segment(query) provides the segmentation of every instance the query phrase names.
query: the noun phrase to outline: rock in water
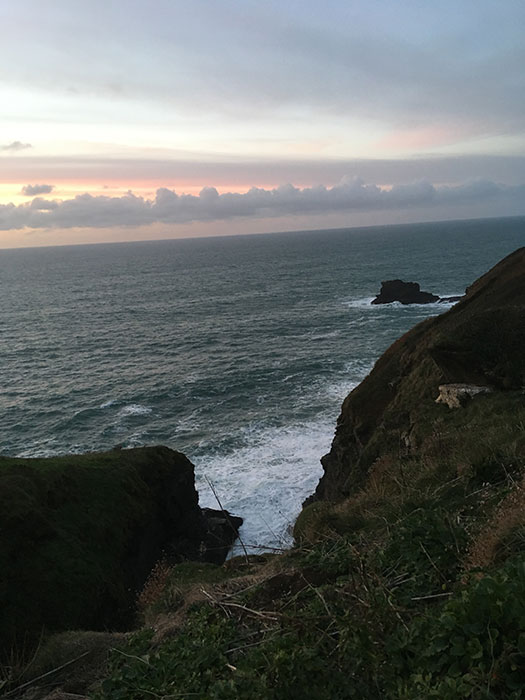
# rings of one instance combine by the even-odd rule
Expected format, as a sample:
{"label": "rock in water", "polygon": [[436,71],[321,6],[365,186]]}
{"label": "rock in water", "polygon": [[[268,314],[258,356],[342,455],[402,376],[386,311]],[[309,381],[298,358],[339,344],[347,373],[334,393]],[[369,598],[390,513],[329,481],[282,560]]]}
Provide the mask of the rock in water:
{"label": "rock in water", "polygon": [[233,542],[237,537],[239,529],[243,522],[242,518],[233,516],[226,510],[219,510],[208,508],[203,508],[202,512],[205,523],[205,535],[203,539],[206,554],[205,559],[211,563],[219,564],[223,563]]}
{"label": "rock in water", "polygon": [[397,279],[382,282],[380,293],[376,297],[371,303],[374,304],[388,304],[396,301],[405,305],[410,304],[419,304],[434,303],[439,301],[439,297],[428,292],[421,291],[419,283],[413,282],[407,282]]}

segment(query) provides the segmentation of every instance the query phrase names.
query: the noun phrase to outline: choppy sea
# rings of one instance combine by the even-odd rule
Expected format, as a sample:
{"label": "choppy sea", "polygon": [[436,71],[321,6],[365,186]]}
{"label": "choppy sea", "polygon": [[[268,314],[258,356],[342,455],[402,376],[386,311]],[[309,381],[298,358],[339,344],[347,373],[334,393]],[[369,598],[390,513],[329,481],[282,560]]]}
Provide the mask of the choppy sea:
{"label": "choppy sea", "polygon": [[395,339],[419,321],[447,310],[447,305],[370,306],[382,280],[396,278],[420,282],[422,289],[444,296],[459,294],[497,261],[525,243],[525,217],[305,232],[0,251],[0,454],[38,456],[157,444],[167,445],[184,452],[195,465],[201,505],[217,507],[210,481],[225,508],[246,518],[241,533],[246,546],[282,547],[290,544],[290,526],[321,475],[320,457],[329,450],[342,399],[371,369],[376,359]]}

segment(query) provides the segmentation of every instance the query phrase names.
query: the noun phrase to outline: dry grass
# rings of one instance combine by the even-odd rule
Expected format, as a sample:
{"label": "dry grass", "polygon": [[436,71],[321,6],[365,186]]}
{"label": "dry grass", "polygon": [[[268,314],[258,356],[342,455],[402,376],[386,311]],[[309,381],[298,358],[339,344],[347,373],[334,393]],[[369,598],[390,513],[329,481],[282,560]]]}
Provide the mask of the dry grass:
{"label": "dry grass", "polygon": [[55,634],[42,641],[30,659],[15,658],[16,664],[11,667],[11,676],[0,690],[1,697],[29,700],[50,700],[83,698],[93,684],[98,682],[105,672],[109,651],[124,645],[128,635],[121,633],[93,632],[89,631],[72,631]]}
{"label": "dry grass", "polygon": [[145,624],[155,630],[152,642],[155,647],[166,639],[177,634],[184,625],[189,612],[195,604],[205,601],[209,602],[210,598],[223,600],[235,597],[273,577],[282,568],[282,557],[274,555],[251,556],[248,563],[244,557],[233,558],[220,567],[212,565],[186,562],[169,568],[162,562],[153,570],[141,596],[141,612]]}
{"label": "dry grass", "polygon": [[466,570],[489,566],[495,562],[505,548],[505,542],[514,531],[525,526],[525,479],[518,485],[501,501],[486,525],[477,535],[470,546],[466,566]]}
{"label": "dry grass", "polygon": [[137,607],[139,612],[143,613],[162,598],[163,594],[166,589],[171,569],[168,565],[165,560],[161,559],[156,564],[150,573],[146,581],[142,590],[137,597]]}

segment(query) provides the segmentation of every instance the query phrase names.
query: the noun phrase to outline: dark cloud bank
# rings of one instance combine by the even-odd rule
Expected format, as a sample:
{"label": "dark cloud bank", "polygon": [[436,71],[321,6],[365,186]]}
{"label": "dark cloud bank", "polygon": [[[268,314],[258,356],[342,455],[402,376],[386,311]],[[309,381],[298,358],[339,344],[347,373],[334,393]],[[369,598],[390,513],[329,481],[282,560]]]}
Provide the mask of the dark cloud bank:
{"label": "dark cloud bank", "polygon": [[27,185],[22,188],[21,194],[28,196],[34,196],[42,194],[47,194],[51,193],[54,188],[54,185],[42,184],[37,184],[33,185]]}
{"label": "dark cloud bank", "polygon": [[31,202],[19,205],[9,204],[0,206],[0,230],[21,229],[129,226],[139,226],[157,223],[180,224],[196,221],[211,221],[226,220],[238,217],[272,217],[329,213],[350,211],[415,210],[429,206],[437,207],[492,202],[525,202],[525,185],[511,186],[498,184],[489,180],[479,179],[452,186],[437,187],[425,180],[405,185],[397,185],[389,189],[366,183],[357,177],[330,188],[319,186],[301,189],[288,184],[269,190],[254,187],[245,193],[218,193],[214,187],[205,187],[198,196],[184,194],[180,195],[166,188],[159,188],[153,200],[142,198],[130,192],[121,197],[95,196],[84,194],[68,200],[52,200],[36,197]]}

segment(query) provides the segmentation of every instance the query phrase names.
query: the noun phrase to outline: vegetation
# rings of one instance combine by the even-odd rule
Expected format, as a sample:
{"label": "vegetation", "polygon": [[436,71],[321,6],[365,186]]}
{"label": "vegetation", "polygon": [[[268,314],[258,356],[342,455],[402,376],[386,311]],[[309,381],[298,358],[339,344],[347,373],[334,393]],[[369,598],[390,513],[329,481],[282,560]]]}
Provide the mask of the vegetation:
{"label": "vegetation", "polygon": [[147,625],[130,639],[128,647],[112,654],[108,676],[93,693],[94,700],[159,698],[274,699],[402,698],[408,700],[424,698],[525,698],[525,405],[521,391],[479,397],[459,412],[435,405],[425,417],[424,446],[417,456],[391,453],[376,460],[366,486],[340,504],[314,503],[305,508],[296,525],[297,546],[286,554],[233,560],[221,568],[184,565],[169,569],[155,585],[149,584],[151,596],[142,613]]}
{"label": "vegetation", "polygon": [[[284,554],[236,558],[221,567],[188,562],[172,566],[161,558],[136,601],[140,624],[125,642],[119,637],[96,647],[112,650],[82,682],[93,700],[193,699],[214,700],[419,700],[423,698],[489,700],[525,698],[525,399],[525,363],[522,350],[525,339],[525,249],[519,250],[474,284],[466,299],[445,315],[417,326],[385,352],[368,378],[345,399],[331,453],[324,460],[325,473],[314,501],[305,506],[295,525],[296,546]],[[496,391],[480,394],[456,410],[435,403],[440,383],[465,381],[489,384]],[[53,672],[76,658],[73,647],[43,643],[34,665]],[[20,686],[20,679],[5,686],[12,695]],[[32,499],[30,491],[19,498]]]}

